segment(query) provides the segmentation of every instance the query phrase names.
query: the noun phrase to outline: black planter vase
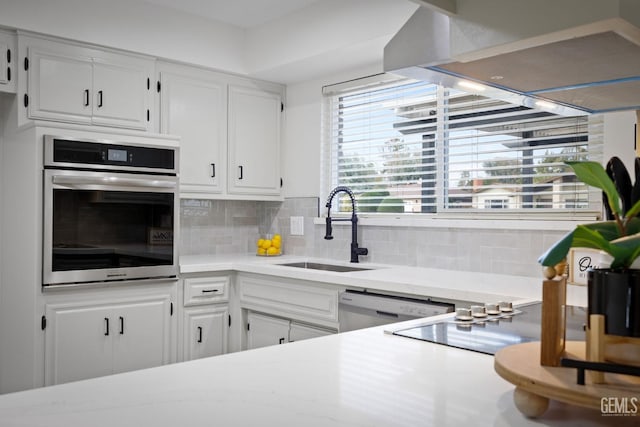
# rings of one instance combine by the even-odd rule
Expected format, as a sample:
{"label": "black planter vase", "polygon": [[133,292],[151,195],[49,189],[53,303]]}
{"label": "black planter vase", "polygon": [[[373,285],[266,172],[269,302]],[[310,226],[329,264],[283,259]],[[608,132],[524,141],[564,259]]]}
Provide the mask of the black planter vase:
{"label": "black planter vase", "polygon": [[601,314],[605,316],[605,334],[614,335],[632,337],[640,337],[640,270],[625,270],[593,269],[588,272],[588,314]]}

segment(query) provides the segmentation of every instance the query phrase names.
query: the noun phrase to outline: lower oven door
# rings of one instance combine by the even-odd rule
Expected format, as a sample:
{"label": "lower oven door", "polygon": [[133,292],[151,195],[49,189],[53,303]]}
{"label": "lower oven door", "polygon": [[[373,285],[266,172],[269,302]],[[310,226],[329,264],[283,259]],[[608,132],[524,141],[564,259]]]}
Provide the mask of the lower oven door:
{"label": "lower oven door", "polygon": [[178,271],[177,258],[178,210],[177,176],[166,176],[48,169],[44,171],[43,230],[43,286],[53,285],[167,277],[176,277]]}

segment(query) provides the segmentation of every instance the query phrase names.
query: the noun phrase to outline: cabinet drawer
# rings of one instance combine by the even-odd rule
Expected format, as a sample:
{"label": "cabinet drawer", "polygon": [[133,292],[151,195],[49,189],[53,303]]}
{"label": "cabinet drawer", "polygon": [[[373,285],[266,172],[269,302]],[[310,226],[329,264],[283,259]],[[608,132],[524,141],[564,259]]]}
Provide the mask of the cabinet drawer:
{"label": "cabinet drawer", "polygon": [[188,306],[208,304],[228,301],[229,293],[229,276],[222,276],[220,277],[192,278],[184,279],[184,306]]}
{"label": "cabinet drawer", "polygon": [[336,322],[338,317],[338,293],[337,289],[281,278],[274,279],[257,276],[242,275],[238,278],[241,305],[245,308],[253,309],[286,317],[292,319],[322,324],[332,325],[332,322]]}

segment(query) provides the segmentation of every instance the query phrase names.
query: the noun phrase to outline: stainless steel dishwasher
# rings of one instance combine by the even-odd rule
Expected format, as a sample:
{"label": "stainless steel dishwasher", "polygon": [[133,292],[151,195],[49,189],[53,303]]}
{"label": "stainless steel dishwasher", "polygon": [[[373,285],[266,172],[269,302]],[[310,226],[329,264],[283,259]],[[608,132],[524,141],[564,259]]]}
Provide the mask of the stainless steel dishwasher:
{"label": "stainless steel dishwasher", "polygon": [[424,299],[396,296],[362,291],[346,290],[339,295],[339,331],[343,332],[388,324],[408,320],[433,316],[453,312],[456,304],[449,302],[434,301],[430,299]]}

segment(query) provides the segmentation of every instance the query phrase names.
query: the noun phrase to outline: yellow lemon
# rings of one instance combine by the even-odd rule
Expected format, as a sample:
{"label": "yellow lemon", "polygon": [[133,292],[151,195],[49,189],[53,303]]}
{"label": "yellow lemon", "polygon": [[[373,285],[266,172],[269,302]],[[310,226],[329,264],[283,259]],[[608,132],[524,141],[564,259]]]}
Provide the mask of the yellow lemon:
{"label": "yellow lemon", "polygon": [[264,241],[265,240],[261,238],[259,239],[258,239],[257,243],[257,247],[260,248],[262,247]]}
{"label": "yellow lemon", "polygon": [[267,255],[274,255],[278,254],[279,250],[275,247],[272,246],[268,248],[266,252],[267,252]]}
{"label": "yellow lemon", "polygon": [[267,239],[264,239],[262,247],[265,249],[271,248],[272,244],[271,240]]}
{"label": "yellow lemon", "polygon": [[273,239],[272,242],[272,247],[275,247],[276,249],[280,249],[281,245],[281,241],[278,239]]}
{"label": "yellow lemon", "polygon": [[257,254],[260,255],[266,255],[267,250],[263,248],[258,248],[257,250]]}
{"label": "yellow lemon", "polygon": [[281,238],[281,235],[277,234],[275,234],[272,239],[273,240],[279,240],[280,242]]}

